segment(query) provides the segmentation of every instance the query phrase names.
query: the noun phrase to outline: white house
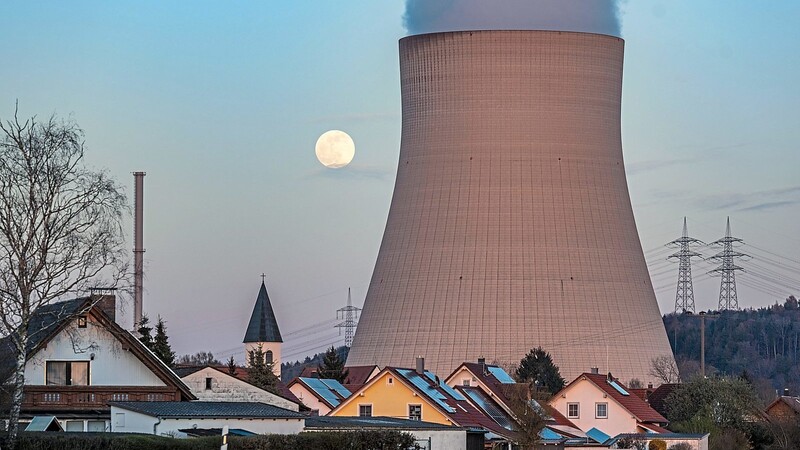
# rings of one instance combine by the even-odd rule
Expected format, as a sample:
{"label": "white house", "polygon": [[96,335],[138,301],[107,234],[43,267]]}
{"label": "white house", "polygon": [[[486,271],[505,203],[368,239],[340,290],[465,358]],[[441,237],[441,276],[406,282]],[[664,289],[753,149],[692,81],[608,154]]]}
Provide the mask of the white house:
{"label": "white house", "polygon": [[141,433],[168,436],[182,436],[181,429],[197,428],[201,429],[229,427],[248,431],[258,434],[296,434],[304,430],[306,416],[297,412],[262,403],[252,402],[211,402],[196,401],[192,402],[111,402],[111,431],[125,433]]}
{"label": "white house", "polygon": [[[195,399],[188,387],[165,365],[134,336],[115,322],[115,298],[111,294],[74,299],[43,306],[35,311],[29,329],[31,334],[25,371],[24,397],[21,413],[21,422],[26,422],[35,416],[48,415],[56,416],[65,431],[108,431],[110,427],[110,414],[109,401],[186,401]],[[0,340],[0,380],[8,380],[14,369],[15,351],[9,337]]]}
{"label": "white house", "polygon": [[[229,374],[226,369],[210,366],[204,367],[182,368],[175,369],[183,381],[188,386],[194,395],[201,401],[226,402],[259,402],[295,411],[299,411],[299,404],[283,397],[261,389],[236,376]],[[236,369],[241,372],[241,367]]]}

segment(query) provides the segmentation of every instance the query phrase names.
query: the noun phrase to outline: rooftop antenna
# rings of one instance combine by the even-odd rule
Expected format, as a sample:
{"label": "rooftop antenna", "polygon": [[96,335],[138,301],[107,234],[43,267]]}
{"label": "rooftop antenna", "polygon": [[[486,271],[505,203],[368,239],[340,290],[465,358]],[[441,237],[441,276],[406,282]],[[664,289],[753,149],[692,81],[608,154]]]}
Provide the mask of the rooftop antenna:
{"label": "rooftop antenna", "polygon": [[334,326],[334,327],[339,329],[340,334],[343,327],[345,331],[345,347],[351,347],[354,334],[357,323],[359,313],[362,309],[352,305],[351,294],[350,288],[348,286],[348,293],[347,306],[337,310],[337,319],[344,321],[339,323]]}
{"label": "rooftop antenna", "polygon": [[679,263],[679,267],[675,307],[675,313],[695,312],[695,302],[693,292],[693,288],[691,266],[691,258],[701,256],[701,254],[693,251],[691,247],[705,244],[699,240],[688,236],[687,220],[684,216],[683,225],[683,232],[681,237],[666,244],[667,247],[678,248],[678,251],[667,257],[668,261],[677,259]]}

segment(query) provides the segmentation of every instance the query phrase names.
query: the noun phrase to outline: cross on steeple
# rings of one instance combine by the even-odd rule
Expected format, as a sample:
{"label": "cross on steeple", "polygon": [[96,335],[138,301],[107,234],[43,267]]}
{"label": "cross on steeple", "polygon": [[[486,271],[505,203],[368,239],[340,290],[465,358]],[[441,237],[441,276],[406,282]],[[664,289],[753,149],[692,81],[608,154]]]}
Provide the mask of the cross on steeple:
{"label": "cross on steeple", "polygon": [[263,283],[265,283],[265,280],[266,274],[264,273],[261,274],[262,282]]}

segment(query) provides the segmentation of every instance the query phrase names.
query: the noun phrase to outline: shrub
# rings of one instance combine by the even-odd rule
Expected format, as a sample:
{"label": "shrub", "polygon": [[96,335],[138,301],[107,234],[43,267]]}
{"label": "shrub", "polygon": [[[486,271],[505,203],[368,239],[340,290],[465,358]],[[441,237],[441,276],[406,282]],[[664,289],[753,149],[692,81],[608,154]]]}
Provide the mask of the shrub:
{"label": "shrub", "polygon": [[295,435],[263,435],[248,437],[230,437],[230,447],[239,450],[293,450],[297,449],[318,450],[337,450],[341,449],[358,450],[404,450],[415,447],[413,435],[396,431],[354,431],[352,432],[306,432]]}
{"label": "shrub", "polygon": [[20,434],[16,450],[137,450],[141,449],[154,450],[187,450],[191,449],[206,450],[217,450],[221,444],[221,437],[217,437],[182,439],[140,434],[94,433],[59,433],[37,432],[24,432]]}
{"label": "shrub", "polygon": [[649,450],[667,450],[667,445],[666,441],[659,439],[655,439],[651,441],[650,440],[648,447]]}
{"label": "shrub", "polygon": [[675,444],[669,447],[668,450],[693,450],[693,447],[689,444],[684,442],[682,443]]}

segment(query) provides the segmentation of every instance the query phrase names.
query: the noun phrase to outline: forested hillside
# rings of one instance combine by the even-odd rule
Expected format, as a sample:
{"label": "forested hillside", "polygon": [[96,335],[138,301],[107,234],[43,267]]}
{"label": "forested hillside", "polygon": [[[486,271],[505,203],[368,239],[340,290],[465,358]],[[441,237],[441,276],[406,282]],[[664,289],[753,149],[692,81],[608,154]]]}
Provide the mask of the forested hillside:
{"label": "forested hillside", "polygon": [[[763,398],[770,391],[788,389],[795,395],[800,394],[800,320],[800,312],[797,299],[791,295],[783,304],[776,304],[771,307],[754,310],[726,311],[718,314],[707,312],[706,317],[706,359],[707,373],[717,371],[725,374],[736,375],[744,374],[754,382]],[[700,320],[698,315],[679,315],[671,314],[664,316],[664,323],[677,361],[684,379],[698,371],[700,358]]]}

